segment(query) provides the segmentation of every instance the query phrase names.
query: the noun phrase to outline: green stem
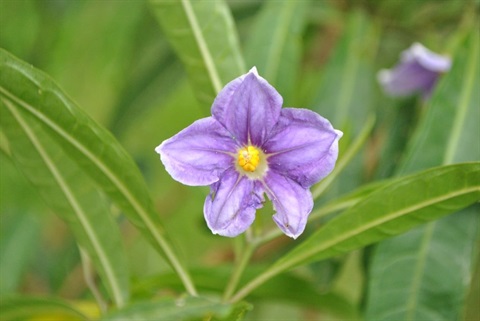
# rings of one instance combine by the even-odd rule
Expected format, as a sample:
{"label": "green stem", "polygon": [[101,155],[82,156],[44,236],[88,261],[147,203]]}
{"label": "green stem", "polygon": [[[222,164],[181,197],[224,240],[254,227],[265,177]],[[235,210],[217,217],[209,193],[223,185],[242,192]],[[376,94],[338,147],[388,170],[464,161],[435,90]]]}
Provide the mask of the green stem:
{"label": "green stem", "polygon": [[228,301],[236,288],[242,275],[252,256],[256,248],[256,244],[247,240],[247,243],[238,259],[234,270],[231,276],[223,295],[223,301],[226,302]]}
{"label": "green stem", "polygon": [[370,133],[373,128],[375,121],[375,115],[370,115],[360,133],[353,143],[350,146],[346,152],[337,163],[334,170],[323,180],[313,189],[312,193],[313,199],[315,199],[322,195],[333,182],[340,174],[358,152],[365,143]]}
{"label": "green stem", "polygon": [[262,274],[261,274],[254,279],[248,283],[229,299],[229,302],[234,303],[239,301],[245,297],[251,292],[259,286],[261,285],[282,271],[283,270],[278,268],[274,268],[269,270],[268,270]]}
{"label": "green stem", "polygon": [[[238,284],[240,278],[256,247],[277,237],[283,234],[278,228],[260,237],[255,239],[254,242],[248,243],[242,254],[241,258],[228,284],[223,297],[224,301],[236,302],[242,299],[252,291],[266,281],[282,271],[282,267],[277,267],[269,270],[254,279],[232,296],[232,294]],[[365,143],[375,123],[375,117],[371,114],[367,120],[365,125],[359,135],[351,145],[347,151],[337,164],[335,168],[329,176],[316,186],[312,193],[314,199],[320,196],[332,183],[358,152]],[[347,201],[330,205],[319,209],[315,211],[310,215],[309,219],[317,219],[336,211],[350,207],[356,203],[359,199],[352,199]]]}

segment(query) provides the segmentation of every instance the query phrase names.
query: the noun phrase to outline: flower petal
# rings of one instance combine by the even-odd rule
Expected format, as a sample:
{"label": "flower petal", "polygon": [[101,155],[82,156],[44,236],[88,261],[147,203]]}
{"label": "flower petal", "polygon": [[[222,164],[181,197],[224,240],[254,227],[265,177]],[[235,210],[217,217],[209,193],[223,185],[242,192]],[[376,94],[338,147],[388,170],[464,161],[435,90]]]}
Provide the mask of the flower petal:
{"label": "flower petal", "polygon": [[424,68],[416,61],[412,61],[407,63],[401,63],[393,69],[387,70],[381,70],[378,74],[378,79],[385,92],[392,96],[407,96],[419,91],[425,94],[428,94],[434,86],[439,75],[438,73]]}
{"label": "flower petal", "polygon": [[196,121],[192,124],[171,138],[164,141],[155,150],[159,155],[168,173],[176,180],[184,184],[194,186],[209,185],[217,181],[226,169],[233,166],[234,162],[233,154],[237,149],[236,143],[225,128],[212,117],[208,117]]}
{"label": "flower petal", "polygon": [[264,179],[265,189],[268,196],[272,202],[276,213],[273,217],[273,220],[286,235],[295,239],[304,232],[308,217],[313,207],[313,201],[312,196],[309,190],[304,188],[292,180],[284,176],[278,174],[273,171],[269,171]]}
{"label": "flower petal", "polygon": [[268,156],[268,165],[270,169],[290,178],[300,184],[303,188],[307,188],[314,184],[325,177],[333,170],[338,154],[338,141],[343,133],[334,129],[329,121],[312,111],[306,109],[288,108],[284,108],[281,112],[281,116],[277,125],[272,132],[272,136],[268,140],[263,147],[264,151]]}
{"label": "flower petal", "polygon": [[451,66],[451,58],[434,53],[419,43],[415,43],[409,48],[401,53],[401,62],[391,69],[387,70],[381,70],[378,74],[378,79],[384,90],[392,96],[406,96],[418,91],[422,92],[424,97],[428,97],[433,89],[440,74],[449,70]]}
{"label": "flower petal", "polygon": [[264,142],[270,132],[278,121],[283,100],[279,94],[266,80],[259,76],[254,67],[249,73],[238,78],[227,84],[223,90],[219,93],[212,106],[212,116],[225,126],[238,140],[241,144],[245,145],[251,143],[259,147]]}
{"label": "flower petal", "polygon": [[211,193],[206,199],[204,206],[204,214],[208,226],[214,234],[218,234],[223,236],[234,237],[244,232],[254,221],[256,209],[263,207],[262,189],[253,181],[231,169],[226,172],[219,181],[211,186]]}
{"label": "flower petal", "polygon": [[451,60],[448,56],[444,56],[431,51],[420,43],[414,43],[411,47],[403,52],[401,58],[404,62],[416,61],[423,67],[428,70],[436,72],[446,72],[450,69],[451,65]]}

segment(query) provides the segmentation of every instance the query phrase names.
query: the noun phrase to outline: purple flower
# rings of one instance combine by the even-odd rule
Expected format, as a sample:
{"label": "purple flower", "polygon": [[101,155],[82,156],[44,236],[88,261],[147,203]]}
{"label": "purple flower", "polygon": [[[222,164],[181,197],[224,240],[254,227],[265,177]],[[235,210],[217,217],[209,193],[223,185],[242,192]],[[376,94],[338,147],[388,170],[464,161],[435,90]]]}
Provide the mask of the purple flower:
{"label": "purple flower", "polygon": [[451,66],[451,60],[449,57],[440,55],[435,53],[418,43],[414,43],[410,48],[402,52],[400,63],[392,69],[388,70],[381,70],[378,74],[378,79],[385,92],[392,96],[405,96],[410,95],[416,92],[421,92],[424,98],[429,97],[441,73],[447,72]]}
{"label": "purple flower", "polygon": [[204,204],[204,215],[208,226],[214,234],[233,237],[245,231],[254,222],[256,209],[263,207],[265,192],[272,202],[276,212],[273,219],[286,235],[296,239],[304,230],[307,218],[313,207],[313,200],[309,187],[328,175],[333,169],[338,155],[338,141],[342,133],[334,129],[328,120],[307,109],[282,108],[283,99],[275,89],[252,68],[250,72],[228,83],[217,96],[211,108],[212,116],[198,120],[156,148],[167,171],[176,180],[184,184],[193,186],[210,185],[211,191]]}

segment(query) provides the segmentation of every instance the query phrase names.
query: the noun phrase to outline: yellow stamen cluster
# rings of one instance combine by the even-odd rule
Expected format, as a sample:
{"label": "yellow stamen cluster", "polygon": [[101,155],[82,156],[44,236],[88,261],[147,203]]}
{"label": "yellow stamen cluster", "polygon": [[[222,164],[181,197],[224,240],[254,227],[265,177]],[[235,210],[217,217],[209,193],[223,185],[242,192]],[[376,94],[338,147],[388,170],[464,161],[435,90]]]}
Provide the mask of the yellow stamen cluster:
{"label": "yellow stamen cluster", "polygon": [[256,147],[249,145],[249,146],[242,148],[238,151],[238,165],[246,171],[250,172],[254,172],[258,165],[260,161],[260,152]]}

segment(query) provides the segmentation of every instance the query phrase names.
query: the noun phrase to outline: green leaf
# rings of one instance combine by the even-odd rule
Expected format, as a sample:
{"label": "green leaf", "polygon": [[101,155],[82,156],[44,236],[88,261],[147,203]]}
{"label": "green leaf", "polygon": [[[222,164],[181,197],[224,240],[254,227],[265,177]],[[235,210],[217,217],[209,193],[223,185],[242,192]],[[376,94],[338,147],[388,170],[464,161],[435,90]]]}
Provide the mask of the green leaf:
{"label": "green leaf", "polygon": [[127,260],[120,241],[120,232],[109,211],[104,199],[90,179],[84,176],[77,166],[42,129],[33,116],[25,111],[15,107],[14,102],[5,97],[1,97],[0,104],[1,118],[0,123],[8,138],[14,161],[32,183],[55,212],[65,220],[74,233],[78,243],[87,250],[109,293],[116,305],[121,306],[125,304],[129,296],[129,280]]}
{"label": "green leaf", "polygon": [[[331,121],[334,127],[343,131],[344,135],[340,141],[340,150],[341,154],[348,148],[352,141],[361,131],[370,115],[374,99],[375,82],[374,63],[376,59],[380,32],[374,20],[363,11],[355,9],[345,14],[342,35],[336,44],[322,73],[319,86],[315,88],[315,96],[311,105],[315,111]],[[364,178],[364,161],[359,153],[353,160],[342,172],[334,184],[329,188],[329,192],[324,195],[322,199],[328,199],[345,193],[360,185]]]}
{"label": "green leaf", "polygon": [[[320,291],[316,282],[310,279],[289,273],[286,273],[281,276],[272,280],[253,291],[248,299],[257,302],[282,302],[320,311],[328,312],[344,318],[353,320],[358,316],[354,307],[341,296],[335,293]],[[232,266],[221,266],[210,268],[198,268],[192,270],[192,275],[198,288],[206,292],[216,292],[221,293],[225,287],[225,282],[231,273]],[[181,289],[181,285],[178,280],[171,273],[168,273],[142,279],[133,286],[133,296],[151,297],[157,291],[160,286],[171,288],[175,290]],[[251,278],[265,270],[265,266],[249,266],[246,270],[243,278],[247,279]],[[301,287],[302,291],[298,291]]]}
{"label": "green leaf", "polygon": [[[39,223],[32,213],[12,211],[10,214],[2,213],[1,218],[0,255],[0,270],[2,274],[0,285],[0,296],[14,292],[18,287],[22,276],[35,250],[39,235]],[[2,161],[2,167],[6,165]]]}
{"label": "green leaf", "polygon": [[57,143],[97,184],[124,212],[129,219],[166,259],[183,280],[189,293],[194,294],[195,290],[186,272],[168,243],[160,224],[159,217],[154,208],[144,180],[138,168],[132,159],[113,136],[105,129],[97,124],[73,103],[49,77],[26,63],[19,60],[4,50],[0,50],[0,97],[4,102],[8,101],[11,110],[17,113],[27,114],[47,132]]}
{"label": "green leaf", "polygon": [[171,299],[169,298],[156,301],[144,302],[137,302],[120,310],[111,312],[103,317],[101,321],[146,320],[150,320],[165,321],[176,320],[180,321],[185,320],[202,320],[213,316],[222,318],[228,316],[232,311],[233,305],[220,303],[216,301],[198,297],[185,297],[187,298]]}
{"label": "green leaf", "polygon": [[265,272],[248,284],[234,296],[233,301],[240,299],[254,288],[277,274],[300,265],[346,253],[392,236],[397,235],[423,223],[433,220],[467,206],[477,201],[480,197],[480,162],[439,167],[406,177],[390,184],[372,193],[354,206],[330,221],[322,228],[313,234],[299,246],[288,253]]}
{"label": "green leaf", "polygon": [[466,210],[408,232],[400,238],[395,238],[383,243],[374,249],[369,272],[369,292],[366,314],[366,320],[458,320],[470,283],[472,271],[472,258],[474,250],[474,240],[478,238],[478,215],[480,207],[476,205]]}
{"label": "green leaf", "polygon": [[[137,52],[145,52],[140,38],[135,36],[141,32],[143,36],[146,32],[138,29],[148,13],[142,1],[119,2],[90,1],[82,2],[73,2],[69,1],[63,3],[62,9],[55,14],[55,28],[49,28],[43,23],[38,27],[39,33],[36,39],[42,39],[41,44],[35,44],[29,55],[18,55],[18,57],[40,62],[38,67],[47,72],[94,120],[103,125],[110,123],[118,101],[123,98],[120,94],[126,92],[128,88],[133,87],[130,69],[138,70],[140,64]],[[41,21],[48,18],[48,13],[57,7],[52,3],[45,3],[41,10],[36,10],[42,12]],[[23,14],[21,10],[14,15],[19,19],[24,20]],[[89,81],[79,81],[80,78]]]}
{"label": "green leaf", "polygon": [[260,75],[266,79],[277,89],[284,99],[284,105],[291,106],[293,101],[302,51],[303,30],[305,26],[307,9],[309,6],[309,1],[268,1],[263,6],[256,19],[255,25],[249,32],[250,36],[246,45],[246,60],[249,66],[256,66]]}
{"label": "green leaf", "polygon": [[480,163],[476,162],[435,168],[403,178],[372,193],[362,201],[340,215],[315,233],[304,242],[279,261],[275,266],[287,266],[291,268],[302,264],[344,253],[402,232],[427,221],[433,220],[467,206],[477,201],[480,196]]}
{"label": "green leaf", "polygon": [[[395,238],[383,242],[377,246],[371,260],[371,272],[367,310],[367,319],[384,320],[398,319],[407,320],[429,319],[440,320],[454,320],[459,318],[468,287],[468,280],[472,274],[472,253],[478,234],[480,223],[478,218],[479,208],[478,204],[460,212]],[[399,172],[403,174],[442,164],[471,161],[480,159],[480,150],[478,146],[478,121],[480,114],[478,90],[480,86],[480,63],[478,59],[480,51],[478,24],[460,45],[455,54],[451,71],[444,75],[427,106],[427,112],[421,120],[407,150],[407,155]],[[392,280],[396,280],[394,293],[388,291],[393,287]],[[388,265],[388,274],[383,271]],[[443,302],[439,307],[438,302]]]}
{"label": "green leaf", "polygon": [[210,1],[206,0],[182,0],[174,1],[150,0],[157,18],[170,42],[186,69],[199,102],[207,108],[210,107],[216,95],[226,83],[246,72],[238,41],[234,23],[227,5],[223,0]]}
{"label": "green leaf", "polygon": [[0,319],[3,321],[26,320],[36,319],[39,320],[69,320],[73,321],[78,320],[87,320],[87,317],[67,302],[58,299],[48,298],[26,297],[11,297],[9,298],[3,298],[0,302]]}
{"label": "green leaf", "polygon": [[353,10],[347,14],[343,33],[334,49],[323,73],[320,85],[316,90],[317,95],[314,99],[313,105],[320,114],[330,120],[335,127],[345,131],[350,130],[355,134],[361,130],[369,114],[373,99],[374,79],[374,71],[373,66],[376,56],[379,38],[379,33],[376,26],[368,15],[360,10]]}

